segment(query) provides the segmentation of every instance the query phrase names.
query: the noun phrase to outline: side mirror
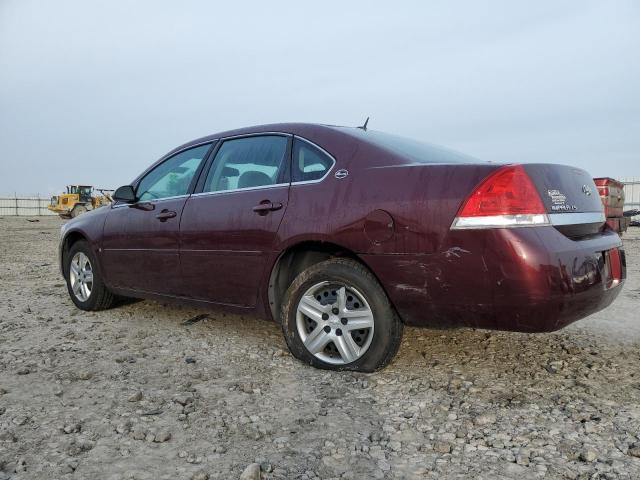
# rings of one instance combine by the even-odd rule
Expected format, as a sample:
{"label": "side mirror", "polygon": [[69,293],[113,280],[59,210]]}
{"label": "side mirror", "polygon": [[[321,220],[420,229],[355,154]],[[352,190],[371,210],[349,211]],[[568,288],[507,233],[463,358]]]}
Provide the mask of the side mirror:
{"label": "side mirror", "polygon": [[136,201],[136,197],[134,189],[131,185],[122,186],[115,190],[113,197],[114,200],[126,203],[133,203]]}

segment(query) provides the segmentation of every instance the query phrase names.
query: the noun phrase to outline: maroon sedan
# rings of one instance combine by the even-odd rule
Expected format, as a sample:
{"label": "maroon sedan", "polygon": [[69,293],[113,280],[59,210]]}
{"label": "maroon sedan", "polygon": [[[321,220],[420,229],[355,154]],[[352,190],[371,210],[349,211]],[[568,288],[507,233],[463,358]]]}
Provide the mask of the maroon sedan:
{"label": "maroon sedan", "polygon": [[110,308],[119,297],[147,298],[252,313],[279,321],[292,354],[305,362],[323,368],[371,371],[388,363],[398,350],[404,325],[441,327],[454,325],[531,332],[553,331],[608,306],[618,295],[626,275],[624,251],[619,236],[606,226],[602,205],[591,176],[577,168],[551,164],[501,165],[486,163],[434,146],[362,128],[301,124],[278,124],[240,129],[201,138],[174,149],[129,184],[115,191],[115,203],[78,217],[63,226],[60,250],[61,266],[72,301],[84,311]]}

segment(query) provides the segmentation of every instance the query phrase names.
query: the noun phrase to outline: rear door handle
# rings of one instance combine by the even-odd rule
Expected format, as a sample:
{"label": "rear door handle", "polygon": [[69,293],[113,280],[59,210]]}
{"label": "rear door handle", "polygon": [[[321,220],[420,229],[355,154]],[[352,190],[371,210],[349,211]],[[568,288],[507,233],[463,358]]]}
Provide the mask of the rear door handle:
{"label": "rear door handle", "polygon": [[171,211],[166,209],[164,209],[155,217],[158,219],[162,222],[164,222],[169,219],[177,216],[177,214],[175,211]]}
{"label": "rear door handle", "polygon": [[265,215],[269,212],[278,210],[282,208],[283,204],[279,202],[272,202],[268,200],[264,200],[258,205],[253,207],[253,211],[261,215]]}

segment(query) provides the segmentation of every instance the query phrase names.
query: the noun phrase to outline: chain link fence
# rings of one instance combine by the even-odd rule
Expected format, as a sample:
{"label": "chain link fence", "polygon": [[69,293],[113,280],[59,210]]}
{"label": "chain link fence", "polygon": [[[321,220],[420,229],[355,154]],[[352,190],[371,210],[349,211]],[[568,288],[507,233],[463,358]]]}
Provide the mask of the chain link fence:
{"label": "chain link fence", "polygon": [[56,215],[56,214],[48,210],[47,206],[50,202],[50,198],[43,198],[39,196],[24,197],[12,196],[0,196],[0,216],[43,216]]}
{"label": "chain link fence", "polygon": [[[0,196],[0,216],[33,216],[54,215],[56,214],[46,209],[50,202],[50,199],[37,196],[20,197],[16,196]],[[621,179],[624,184],[625,200],[624,210],[640,209],[640,178]],[[635,220],[640,220],[640,215],[634,217]]]}
{"label": "chain link fence", "polygon": [[[625,201],[624,206],[625,211],[636,209],[640,209],[640,178],[633,178],[629,179],[623,179],[621,180],[624,184]],[[635,215],[637,216],[632,217],[633,220],[640,221],[640,215]]]}

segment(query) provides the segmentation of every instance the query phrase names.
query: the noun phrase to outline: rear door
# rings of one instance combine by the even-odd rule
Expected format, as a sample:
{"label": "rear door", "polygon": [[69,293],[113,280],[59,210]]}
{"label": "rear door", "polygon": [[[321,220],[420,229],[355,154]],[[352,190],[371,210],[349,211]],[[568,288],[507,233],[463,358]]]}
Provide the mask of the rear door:
{"label": "rear door", "polygon": [[187,297],[218,303],[246,307],[256,306],[259,283],[264,271],[267,253],[272,251],[281,222],[287,206],[290,180],[289,168],[290,164],[291,136],[284,134],[267,134],[231,138],[222,141],[196,193],[189,198],[184,209],[181,222],[181,244],[180,255],[181,271]]}
{"label": "rear door", "polygon": [[152,169],[141,178],[136,187],[137,202],[133,204],[117,204],[113,206],[106,219],[103,238],[103,265],[107,279],[112,286],[146,292],[174,295],[181,295],[181,285],[179,275],[179,227],[181,215],[189,193],[193,187],[205,156],[212,144],[208,143],[175,154]]}

